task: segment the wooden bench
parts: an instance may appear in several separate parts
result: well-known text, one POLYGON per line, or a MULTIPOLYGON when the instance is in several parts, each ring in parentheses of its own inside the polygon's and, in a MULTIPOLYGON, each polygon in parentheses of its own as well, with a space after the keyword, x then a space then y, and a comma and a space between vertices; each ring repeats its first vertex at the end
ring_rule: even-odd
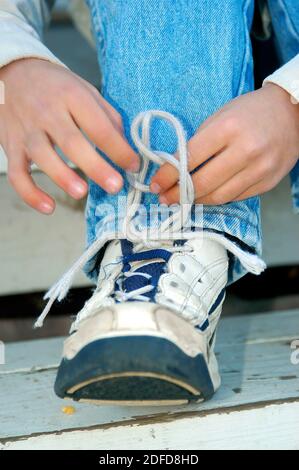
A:
POLYGON ((222 386, 213 399, 202 404, 160 408, 126 407, 100 407, 59 400, 54 394, 53 385, 62 345, 62 338, 15 343, 6 345, 6 364, 0 367, 0 449, 242 449, 299 449, 299 348, 299 318, 299 309, 283 312, 223 318, 219 329, 217 347, 223 380, 222 386), (66 404, 74 407, 74 414, 66 414, 61 410, 66 404))

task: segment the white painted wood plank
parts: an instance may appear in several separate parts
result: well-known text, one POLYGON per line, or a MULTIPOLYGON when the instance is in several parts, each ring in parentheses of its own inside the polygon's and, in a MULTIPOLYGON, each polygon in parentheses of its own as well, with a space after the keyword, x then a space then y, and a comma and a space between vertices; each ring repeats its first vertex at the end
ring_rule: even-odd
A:
POLYGON ((261 209, 263 236, 263 257, 269 266, 290 265, 298 264, 299 260, 299 215, 294 213, 292 204, 289 175, 277 186, 271 191, 263 195, 261 199, 261 209))
POLYGON ((236 344, 249 343, 259 343, 275 341, 279 338, 286 341, 299 336, 299 308, 292 310, 288 310, 258 314, 252 314, 229 317, 221 319, 218 329, 217 338, 218 347, 229 347, 236 344))
MULTIPOLYGON (((256 408, 256 403, 271 403, 277 400, 299 399, 299 365, 295 366, 291 363, 289 341, 285 339, 283 327, 289 323, 280 319, 281 331, 276 331, 277 338, 275 342, 272 334, 262 341, 255 341, 263 336, 252 336, 252 340, 242 343, 232 341, 234 329, 235 318, 226 319, 222 322, 226 327, 226 340, 218 345, 220 367, 223 380, 222 387, 213 399, 203 404, 174 407, 153 408, 147 407, 100 407, 83 404, 75 404, 76 412, 71 416, 67 416, 60 411, 64 403, 54 395, 53 386, 56 370, 48 370, 32 373, 13 373, 0 375, 0 403, 5 403, 5 407, 0 408, 0 438, 19 436, 27 436, 33 433, 53 432, 92 426, 104 426, 108 424, 139 419, 140 416, 158 416, 166 422, 174 413, 207 411, 246 405, 251 404, 256 408)), ((253 322, 259 322, 259 315, 251 316, 253 322)), ((268 327, 272 315, 264 315, 264 323, 268 317, 268 327)), ((260 330, 256 326, 256 332, 260 330)))
MULTIPOLYGON (((164 413, 164 420, 171 414, 181 412, 196 412, 202 410, 211 410, 219 408, 227 408, 263 402, 271 402, 278 399, 285 400, 292 398, 299 398, 299 375, 294 366, 288 366, 287 358, 279 360, 280 356, 284 357, 283 348, 278 349, 276 355, 272 354, 272 358, 266 361, 266 352, 260 349, 254 354, 249 354, 246 350, 246 358, 234 356, 234 369, 221 371, 222 375, 222 387, 212 400, 198 405, 156 408, 150 407, 129 407, 111 406, 99 407, 86 404, 74 404, 70 401, 62 401, 54 395, 53 388, 56 372, 52 370, 27 374, 14 374, 2 375, 0 379, 0 400, 6 405, 0 411, 0 439, 5 437, 29 435, 35 433, 61 431, 67 429, 86 427, 121 422, 140 416, 157 415, 164 413), (61 407, 69 403, 75 406, 76 411, 74 415, 68 416, 62 413, 61 407), (260 365, 262 355, 263 366, 260 365), (266 371, 265 376, 262 371, 266 371)), ((225 359, 220 356, 221 363, 225 359)), ((256 349, 250 345, 249 349, 256 349)))
MULTIPOLYGON (((299 309, 270 313, 238 316, 223 318, 220 322, 217 337, 217 350, 225 354, 224 348, 232 348, 243 343, 250 344, 257 344, 267 342, 271 345, 273 341, 290 342, 294 339, 299 338, 299 309)), ((11 373, 18 370, 29 371, 33 368, 38 369, 45 368, 49 365, 58 365, 62 348, 63 338, 53 338, 49 339, 37 340, 12 343, 6 345, 6 364, 0 366, 0 375, 3 373, 11 373)))
POLYGON ((165 420, 164 422, 159 419, 138 420, 134 423, 104 428, 66 432, 58 434, 42 435, 15 441, 9 441, 0 445, 0 449, 11 450, 64 449, 77 450, 85 450, 90 449, 103 450, 107 449, 112 450, 154 450, 158 449, 191 450, 236 450, 240 449, 257 450, 299 450, 299 402, 294 402, 253 408, 245 410, 206 414, 202 414, 165 420))
POLYGON ((20 372, 26 372, 35 371, 47 368, 57 367, 60 361, 63 342, 64 338, 51 338, 46 340, 42 339, 37 340, 12 343, 7 344, 5 348, 5 364, 0 364, 0 376, 3 374, 10 374, 20 372))
MULTIPOLYGON (((0 248, 1 269, 0 278, 0 295, 43 290, 47 290, 76 259, 83 252, 85 242, 84 203, 73 200, 57 187, 43 174, 36 172, 34 176, 37 183, 57 200, 57 208, 53 216, 43 216, 34 211, 23 203, 8 184, 5 176, 0 176, 0 211, 1 215, 0 248)), ((76 280, 75 285, 89 285, 87 278, 82 274, 76 280)))

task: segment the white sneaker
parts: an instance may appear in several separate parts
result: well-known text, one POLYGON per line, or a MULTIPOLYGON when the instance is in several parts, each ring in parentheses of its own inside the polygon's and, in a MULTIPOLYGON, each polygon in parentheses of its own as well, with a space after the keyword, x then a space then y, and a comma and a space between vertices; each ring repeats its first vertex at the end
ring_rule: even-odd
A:
POLYGON ((208 238, 166 244, 158 248, 135 252, 136 246, 126 240, 112 241, 107 247, 102 261, 96 290, 79 314, 72 328, 72 333, 65 342, 63 356, 56 379, 55 390, 59 397, 70 397, 76 400, 103 403, 134 404, 178 404, 210 398, 220 385, 217 361, 214 353, 215 333, 225 296, 225 289, 227 281, 228 261, 227 251, 221 244, 208 238))

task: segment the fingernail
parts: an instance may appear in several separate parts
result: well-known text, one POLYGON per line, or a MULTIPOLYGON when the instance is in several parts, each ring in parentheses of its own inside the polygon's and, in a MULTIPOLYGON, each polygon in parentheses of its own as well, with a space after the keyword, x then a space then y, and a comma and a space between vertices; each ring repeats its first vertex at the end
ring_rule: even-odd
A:
POLYGON ((130 164, 128 168, 128 170, 134 173, 135 173, 139 172, 140 168, 140 163, 139 159, 137 160, 133 160, 130 164))
POLYGON ((107 181, 106 182, 107 191, 110 193, 115 193, 119 192, 122 187, 122 180, 118 178, 114 177, 108 177, 107 181))
POLYGON ((166 205, 168 204, 168 200, 165 196, 161 196, 160 195, 159 200, 161 204, 166 204, 166 205))
POLYGON ((73 195, 75 197, 81 197, 85 195, 87 190, 87 188, 85 184, 79 181, 76 181, 72 183, 69 190, 72 196, 73 195))
POLYGON ((45 214, 51 214, 53 212, 54 208, 52 205, 46 202, 41 202, 38 207, 39 210, 45 214))
POLYGON ((161 189, 160 185, 156 183, 151 183, 150 188, 152 193, 156 194, 160 193, 161 189))

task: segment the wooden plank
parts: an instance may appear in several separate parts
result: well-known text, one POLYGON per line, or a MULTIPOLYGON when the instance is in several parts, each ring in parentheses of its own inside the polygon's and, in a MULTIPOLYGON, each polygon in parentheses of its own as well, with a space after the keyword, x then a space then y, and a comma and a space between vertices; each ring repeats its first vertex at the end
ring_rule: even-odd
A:
MULTIPOLYGON (((57 207, 53 216, 43 216, 25 205, 7 183, 5 176, 0 176, 0 209, 1 217, 0 248, 1 270, 0 295, 43 290, 47 290, 76 259, 84 251, 85 227, 83 212, 84 208, 84 202, 74 201, 58 188, 43 174, 36 172, 34 176, 37 183, 57 200, 57 207)), ((76 280, 75 285, 89 285, 87 278, 82 274, 76 280)))
POLYGON ((241 344, 245 343, 250 344, 277 341, 278 339, 287 341, 299 336, 299 309, 272 312, 251 314, 224 318, 219 322, 217 343, 218 347, 230 347, 236 344, 241 344))
POLYGON ((173 416, 163 421, 160 417, 136 420, 132 422, 114 426, 58 433, 44 434, 19 440, 3 442, 0 449, 5 450, 33 450, 42 449, 59 450, 63 449, 78 450, 96 449, 101 450, 135 450, 150 450, 161 449, 190 450, 194 449, 203 450, 299 450, 299 401, 231 411, 216 410, 211 413, 195 413, 187 417, 183 413, 179 416, 173 416))
POLYGON ((293 212, 289 175, 281 181, 281 183, 269 192, 263 195, 261 199, 261 215, 263 234, 263 256, 266 262, 270 266, 295 265, 299 263, 299 246, 298 242, 299 236, 299 216, 293 212))
MULTIPOLYGON (((216 350, 220 351, 223 356, 225 353, 224 349, 234 349, 236 345, 249 344, 269 343, 281 341, 282 342, 290 342, 299 337, 299 309, 262 314, 247 315, 223 318, 220 322, 218 330, 216 350)), ((29 372, 33 366, 36 370, 48 368, 47 366, 59 363, 62 346, 63 338, 51 338, 53 339, 28 341, 12 343, 6 345, 6 365, 0 365, 0 375, 3 373, 12 373, 20 370, 29 372)))
MULTIPOLYGON (((0 408, 0 440, 9 440, 34 434, 62 432, 95 426, 103 431, 110 425, 117 425, 132 421, 136 422, 153 417, 163 423, 187 413, 190 419, 194 413, 218 413, 219 409, 229 412, 243 407, 258 409, 262 404, 269 405, 280 401, 288 403, 299 400, 299 366, 291 363, 290 341, 295 335, 295 323, 293 323, 293 335, 289 336, 290 331, 286 327, 297 318, 298 311, 290 312, 287 322, 287 314, 259 315, 250 316, 253 332, 248 341, 235 341, 235 326, 241 334, 242 319, 244 324, 249 317, 228 318, 221 321, 224 326, 219 335, 218 353, 223 383, 221 388, 212 400, 201 404, 176 407, 155 408, 151 407, 100 407, 83 404, 74 404, 76 411, 71 417, 63 414, 60 408, 65 404, 54 395, 53 386, 56 372, 54 364, 57 357, 52 350, 58 347, 59 343, 53 340, 45 346, 44 353, 42 341, 34 351, 34 358, 38 354, 47 358, 42 362, 39 357, 39 370, 33 372, 25 368, 38 361, 32 359, 32 352, 28 346, 28 353, 23 355, 20 347, 15 353, 15 365, 7 367, 6 372, 0 375, 0 402, 7 406, 0 408), (282 326, 276 328, 277 323, 282 326)), ((288 408, 285 416, 290 416, 288 408)), ((29 346, 33 346, 31 341, 29 346)))
POLYGON ((0 410, 1 429, 0 434, 1 438, 29 435, 33 433, 54 432, 77 428, 95 426, 104 426, 108 424, 127 421, 135 419, 139 416, 162 415, 161 419, 167 420, 169 415, 186 411, 193 412, 234 407, 262 402, 271 403, 276 400, 299 399, 299 379, 298 368, 291 364, 285 346, 270 346, 267 351, 259 346, 248 346, 243 356, 243 350, 230 355, 233 360, 230 371, 226 362, 229 358, 219 357, 220 362, 225 365, 222 375, 222 386, 213 399, 202 404, 177 407, 165 407, 161 408, 147 407, 129 407, 111 406, 99 407, 86 404, 74 404, 76 411, 73 416, 67 416, 61 412, 61 407, 71 402, 67 400, 63 402, 54 395, 53 388, 56 370, 47 370, 34 373, 0 375, 0 396, 1 402, 7 405, 0 410))
POLYGON ((57 367, 59 363, 61 355, 63 340, 65 338, 53 338, 45 340, 37 340, 12 343, 8 343, 5 348, 5 364, 0 365, 0 376, 20 372, 31 372, 54 367, 57 367))

